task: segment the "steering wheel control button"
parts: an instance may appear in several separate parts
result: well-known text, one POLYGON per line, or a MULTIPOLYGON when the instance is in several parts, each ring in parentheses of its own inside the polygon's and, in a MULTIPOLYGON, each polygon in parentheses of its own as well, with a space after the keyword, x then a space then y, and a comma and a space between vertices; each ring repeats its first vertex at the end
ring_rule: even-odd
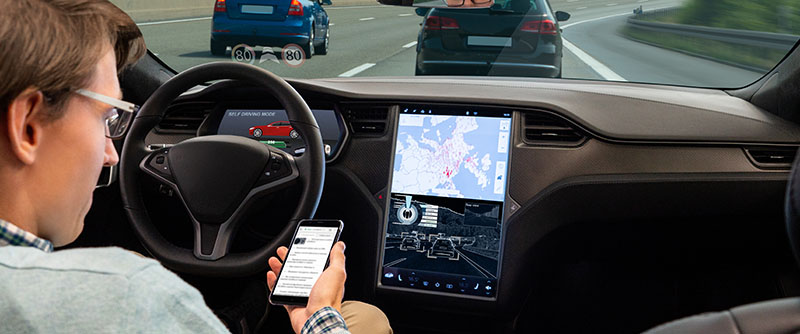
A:
POLYGON ((262 172, 259 178, 256 183, 256 186, 261 186, 279 179, 283 177, 291 174, 291 170, 289 167, 285 157, 279 154, 273 153, 269 156, 271 157, 265 168, 262 172))
POLYGON ((156 172, 160 175, 167 177, 171 177, 171 173, 168 161, 168 157, 169 149, 164 149, 155 152, 151 158, 148 164, 151 169, 156 172))
POLYGON ((271 170, 276 173, 280 173, 280 172, 284 165, 284 161, 285 161, 284 157, 278 154, 272 154, 271 165, 271 170))

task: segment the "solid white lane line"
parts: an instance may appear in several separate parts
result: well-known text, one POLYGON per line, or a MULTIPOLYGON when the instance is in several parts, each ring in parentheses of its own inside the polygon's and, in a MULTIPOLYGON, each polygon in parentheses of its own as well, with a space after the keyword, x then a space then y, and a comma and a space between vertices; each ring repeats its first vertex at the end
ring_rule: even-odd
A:
POLYGON ((414 14, 406 13, 404 14, 398 14, 400 15, 397 15, 401 17, 410 16, 414 14))
POLYGON ((376 65, 375 63, 365 63, 363 64, 358 66, 339 75, 339 77, 351 77, 359 73, 376 65))
POLYGON ((202 17, 200 18, 180 19, 172 20, 158 21, 141 23, 137 23, 137 26, 145 26, 163 24, 178 23, 196 21, 204 20, 208 20, 212 18, 213 17, 202 17))
POLYGON ((408 43, 402 46, 404 48, 409 48, 415 46, 417 43, 417 41, 413 41, 413 42, 408 43))
POLYGON ((334 7, 326 6, 325 8, 326 12, 328 10, 349 9, 368 8, 380 7, 384 7, 384 5, 364 5, 360 6, 344 6, 334 7))
POLYGON ((364 18, 360 18, 359 21, 366 21, 376 19, 373 17, 368 17, 364 18))
MULTIPOLYGON (((605 65, 570 42, 562 36, 562 45, 578 57, 581 61, 585 63, 606 80, 615 81, 627 81, 626 79, 613 71, 605 65)), ((617 17, 621 16, 630 15, 629 13, 622 13, 618 14, 610 15, 567 24, 561 27, 562 29, 566 29, 570 27, 585 23, 617 17)), ((673 7, 668 5, 667 7, 655 8, 654 10, 673 7)))
POLYGON ((567 40, 562 36, 562 42, 563 46, 571 52, 583 62, 585 63, 606 80, 613 81, 628 81, 616 73, 606 66, 567 40))

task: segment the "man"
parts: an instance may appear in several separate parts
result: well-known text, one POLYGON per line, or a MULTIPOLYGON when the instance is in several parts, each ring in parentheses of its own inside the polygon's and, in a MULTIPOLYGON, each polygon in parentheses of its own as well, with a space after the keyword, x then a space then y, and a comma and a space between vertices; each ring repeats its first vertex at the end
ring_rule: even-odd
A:
MULTIPOLYGON (((116 164, 119 159, 111 139, 122 137, 133 111, 114 108, 131 105, 122 100, 117 73, 139 59, 146 52, 141 32, 126 14, 105 0, 4 0, 0 13, 0 247, 0 318, 0 333, 63 332, 227 333, 227 329, 205 304, 200 293, 158 263, 119 248, 74 249, 52 252, 53 248, 71 243, 81 233, 84 218, 90 209, 93 189, 102 167, 116 164)), ((367 324, 361 328, 374 332, 392 332, 380 310, 362 303, 342 304, 345 276, 344 243, 334 245, 329 266, 312 290, 308 307, 287 307, 293 328, 298 333, 348 333, 342 313, 360 312, 351 323, 367 324)), ((269 260, 268 283, 271 289, 281 268, 281 261, 274 257, 269 260)), ((286 256, 286 247, 277 250, 281 260, 286 256)))

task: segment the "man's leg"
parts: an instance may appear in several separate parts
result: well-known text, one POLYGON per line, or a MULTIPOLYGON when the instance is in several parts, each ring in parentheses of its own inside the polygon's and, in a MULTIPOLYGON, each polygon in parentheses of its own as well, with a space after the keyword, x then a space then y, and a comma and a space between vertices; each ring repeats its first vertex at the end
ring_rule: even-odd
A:
POLYGON ((381 310, 374 306, 366 303, 355 301, 346 301, 342 303, 342 315, 349 330, 353 334, 392 334, 393 331, 386 316, 381 310))

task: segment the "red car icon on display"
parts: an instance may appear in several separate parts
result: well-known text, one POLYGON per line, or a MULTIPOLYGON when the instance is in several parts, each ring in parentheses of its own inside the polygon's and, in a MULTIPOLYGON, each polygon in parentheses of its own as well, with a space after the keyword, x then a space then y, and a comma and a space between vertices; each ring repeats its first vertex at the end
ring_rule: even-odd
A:
POLYGON ((299 135, 296 130, 294 130, 290 123, 286 121, 278 121, 267 124, 269 125, 256 126, 249 128, 249 135, 254 137, 259 138, 263 136, 272 137, 284 137, 297 138, 299 135))

